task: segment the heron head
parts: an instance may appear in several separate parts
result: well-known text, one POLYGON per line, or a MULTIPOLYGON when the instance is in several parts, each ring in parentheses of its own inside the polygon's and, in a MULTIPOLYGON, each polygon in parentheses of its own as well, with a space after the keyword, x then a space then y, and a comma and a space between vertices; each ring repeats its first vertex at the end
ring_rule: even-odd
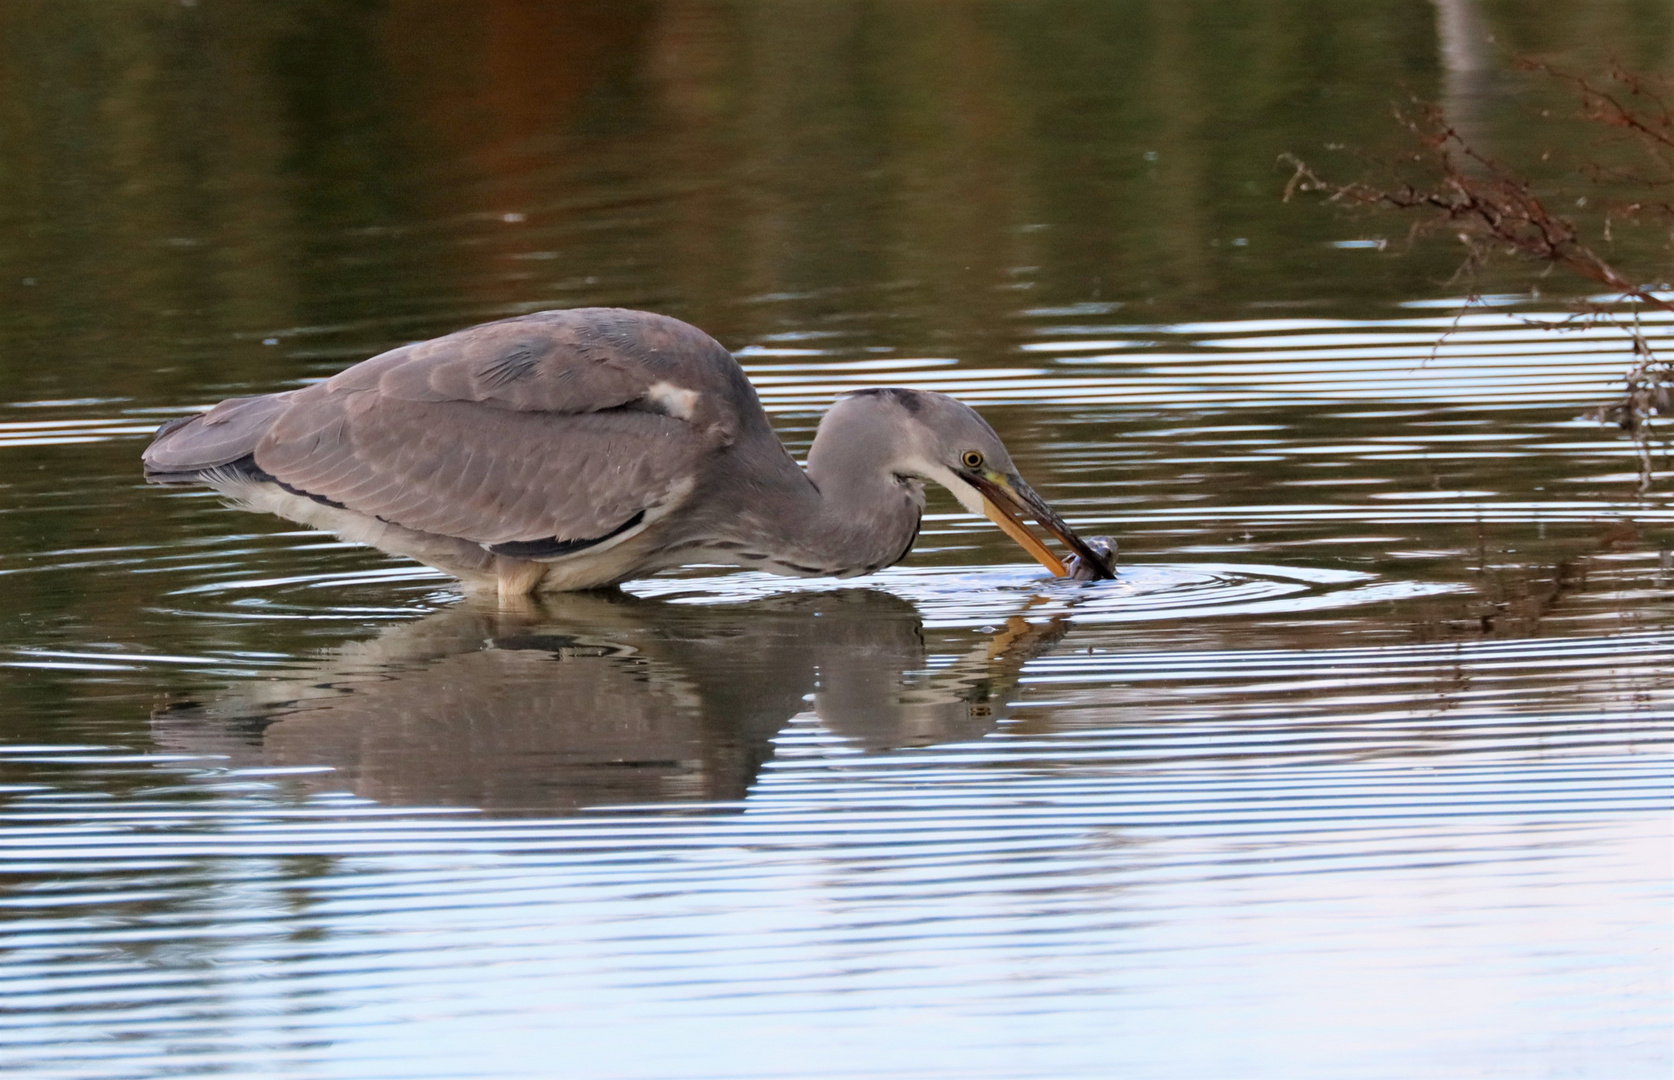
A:
POLYGON ((1102 578, 1114 577, 1107 560, 1083 541, 1022 478, 999 436, 974 409, 943 393, 902 388, 880 388, 847 395, 832 409, 832 418, 846 412, 862 422, 862 434, 888 449, 887 469, 900 476, 933 481, 947 488, 969 512, 987 516, 1057 577, 1069 574, 1062 561, 1023 522, 1028 516, 1072 550, 1102 578))

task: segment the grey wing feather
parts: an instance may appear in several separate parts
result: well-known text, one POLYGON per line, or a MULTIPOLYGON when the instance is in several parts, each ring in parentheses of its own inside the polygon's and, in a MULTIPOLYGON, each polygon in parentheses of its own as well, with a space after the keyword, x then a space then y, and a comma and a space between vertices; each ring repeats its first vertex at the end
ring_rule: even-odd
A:
POLYGON ((142 456, 147 475, 191 474, 235 461, 252 453, 274 420, 290 406, 294 391, 274 395, 227 399, 205 413, 173 420, 161 427, 142 456))
POLYGON ((255 466, 293 489, 412 529, 489 544, 602 537, 633 517, 681 495, 706 459, 741 436, 771 431, 743 371, 716 341, 678 320, 615 309, 576 309, 503 320, 381 354, 312 387, 267 397, 226 402, 197 419, 162 431, 145 456, 148 472, 176 472, 209 468, 253 454, 255 466))
POLYGON ((322 395, 319 400, 299 402, 274 425, 255 453, 257 467, 296 489, 412 529, 489 544, 546 539, 585 539, 604 536, 633 516, 676 496, 712 446, 680 419, 629 410, 570 415, 500 412, 472 402, 417 402, 378 400, 352 414, 338 395, 322 395))
POLYGON ((700 427, 721 426, 729 440, 743 416, 738 406, 746 402, 759 412, 753 389, 725 349, 703 332, 673 318, 617 309, 571 309, 507 319, 393 350, 343 371, 325 384, 332 391, 374 390, 383 398, 435 402, 478 402, 493 408, 519 412, 578 413, 630 407, 658 383, 673 383, 697 393, 698 408, 686 419, 700 427))

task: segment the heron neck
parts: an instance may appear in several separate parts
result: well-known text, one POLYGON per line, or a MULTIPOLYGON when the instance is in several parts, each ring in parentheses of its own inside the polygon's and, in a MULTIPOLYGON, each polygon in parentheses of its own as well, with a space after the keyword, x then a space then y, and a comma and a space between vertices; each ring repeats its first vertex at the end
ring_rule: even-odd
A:
POLYGON ((916 480, 900 480, 863 454, 825 453, 817 438, 805 472, 799 469, 770 497, 762 498, 746 508, 733 525, 744 552, 767 555, 741 564, 782 573, 851 576, 871 572, 895 564, 907 553, 917 533, 924 503, 923 488, 916 480))
POLYGON ((819 507, 813 539, 822 547, 835 553, 832 560, 843 563, 849 572, 866 573, 895 564, 907 554, 918 533, 925 500, 922 483, 916 479, 898 477, 876 464, 864 469, 830 468, 826 461, 811 452, 806 474, 818 492, 819 507))

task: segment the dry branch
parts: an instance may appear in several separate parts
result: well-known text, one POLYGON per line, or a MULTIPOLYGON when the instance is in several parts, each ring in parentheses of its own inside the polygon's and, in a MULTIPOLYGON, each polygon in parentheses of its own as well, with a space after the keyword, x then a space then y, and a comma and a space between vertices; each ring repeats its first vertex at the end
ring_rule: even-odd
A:
MULTIPOLYGON (((1602 286, 1616 298, 1610 304, 1578 304, 1578 317, 1614 322, 1629 334, 1634 358, 1622 396, 1596 410, 1597 418, 1616 424, 1634 438, 1640 452, 1642 490, 1652 483, 1650 441, 1653 418, 1669 414, 1674 381, 1674 364, 1653 352, 1638 322, 1644 310, 1674 311, 1667 285, 1646 283, 1668 275, 1667 265, 1655 273, 1627 272, 1605 259, 1573 219, 1554 212, 1522 175, 1476 149, 1447 119, 1440 106, 1419 102, 1395 115, 1412 136, 1412 148, 1398 161, 1374 163, 1383 180, 1339 183, 1324 179, 1307 162, 1287 153, 1280 158, 1294 170, 1283 192, 1286 202, 1303 192, 1323 192, 1328 202, 1354 207, 1387 209, 1417 214, 1411 237, 1451 232, 1467 250, 1458 275, 1470 280, 1491 258, 1507 257, 1545 263, 1602 286)), ((1518 64, 1570 85, 1580 99, 1580 117, 1613 133, 1640 155, 1648 170, 1583 162, 1580 172, 1601 188, 1635 192, 1633 199, 1605 199, 1602 233, 1607 244, 1613 220, 1674 221, 1674 204, 1664 195, 1674 182, 1674 80, 1613 68, 1604 83, 1530 59, 1518 64)))

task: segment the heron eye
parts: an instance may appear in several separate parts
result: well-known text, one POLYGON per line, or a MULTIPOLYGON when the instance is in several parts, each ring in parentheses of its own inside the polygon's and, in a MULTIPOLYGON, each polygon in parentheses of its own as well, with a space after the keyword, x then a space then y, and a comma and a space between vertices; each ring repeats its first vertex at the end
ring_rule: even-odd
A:
POLYGON ((976 469, 982 467, 985 460, 982 452, 971 450, 963 453, 963 462, 965 466, 971 469, 976 469))

